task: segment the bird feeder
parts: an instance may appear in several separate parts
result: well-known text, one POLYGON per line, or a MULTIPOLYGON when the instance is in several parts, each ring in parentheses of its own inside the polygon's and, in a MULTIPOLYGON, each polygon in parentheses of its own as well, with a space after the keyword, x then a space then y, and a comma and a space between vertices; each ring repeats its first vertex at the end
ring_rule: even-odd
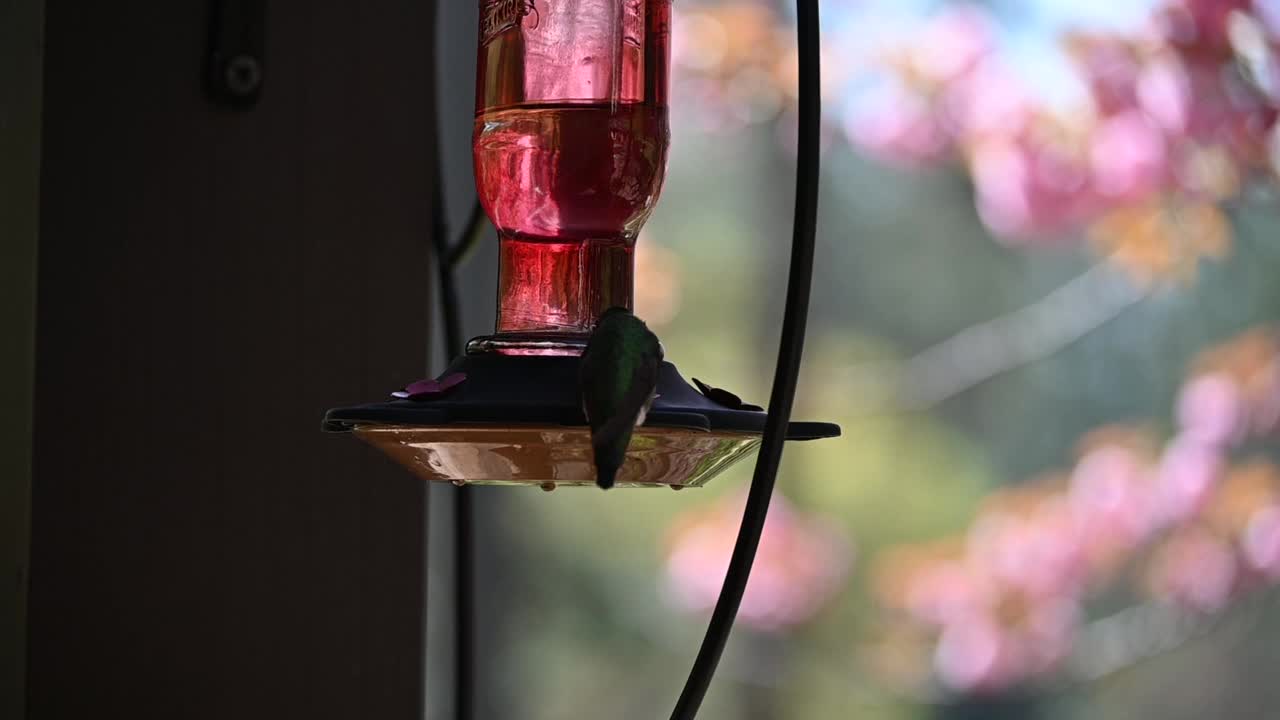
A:
MULTIPOLYGON (((590 439, 578 391, 578 363, 597 318, 610 306, 632 308, 635 242, 659 195, 667 163, 671 0, 485 0, 481 5, 473 147, 475 178, 480 203, 499 235, 498 309, 495 334, 473 340, 438 378, 409 385, 392 401, 329 410, 324 429, 355 434, 426 480, 468 484, 589 485, 595 481, 590 439)), ((643 426, 635 430, 617 486, 700 486, 759 446, 767 414, 723 390, 688 383, 671 362, 662 363, 656 398, 643 426)), ((801 441, 837 436, 840 428, 829 423, 791 422, 786 438, 801 441)))

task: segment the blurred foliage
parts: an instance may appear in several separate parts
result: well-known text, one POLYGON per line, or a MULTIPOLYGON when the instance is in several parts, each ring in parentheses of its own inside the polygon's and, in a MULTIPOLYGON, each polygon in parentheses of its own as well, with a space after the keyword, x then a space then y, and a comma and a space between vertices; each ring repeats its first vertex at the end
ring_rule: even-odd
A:
MULTIPOLYGON (((872 588, 877 560, 892 548, 963 536, 991 505, 994 491, 1076 468, 1081 439, 1103 426, 1134 425, 1153 435, 1155 452, 1188 424, 1179 414, 1179 394, 1205 361, 1204 351, 1280 318, 1280 210, 1271 180, 1260 178, 1230 197, 1170 200, 1165 186, 1051 226, 1049 236, 1014 241, 994 234, 969 162, 893 164, 844 133, 843 103, 873 63, 858 47, 881 46, 876 13, 893 4, 825 1, 830 55, 827 105, 833 131, 824 150, 819 259, 797 417, 839 422, 843 438, 788 447, 777 487, 803 522, 828 523, 852 545, 853 566, 832 599, 802 621, 780 628, 739 624, 701 717, 780 719, 982 717, 1262 718, 1280 702, 1280 691, 1270 679, 1280 658, 1265 637, 1280 626, 1269 592, 1251 593, 1200 629, 1152 658, 1094 679, 1014 685, 968 696, 946 692, 933 681, 932 635, 895 619, 872 588), (950 337, 1043 301, 1104 262, 1104 286, 1132 290, 1134 299, 1040 355, 976 378, 937 403, 915 407, 898 401, 921 353, 950 337), (1160 214, 1172 206, 1196 221, 1170 220, 1160 214), (1186 253, 1161 243, 1184 232, 1186 253)), ((703 44, 678 46, 670 169, 661 201, 642 238, 639 303, 681 371, 763 405, 773 369, 790 237, 792 160, 787 140, 789 94, 785 2, 679 2, 676 32, 696 30, 703 44), (646 282, 667 292, 645 297, 646 282)), ((495 523, 502 557, 485 569, 495 627, 485 682, 499 716, 530 718, 655 718, 669 714, 702 636, 708 614, 672 602, 666 562, 683 523, 735 498, 750 478, 746 462, 699 491, 508 492, 495 523)), ((1091 588, 1080 622, 1100 620, 1146 599, 1141 580, 1091 588)), ((994 44, 1033 34, 1037 3, 991 3, 994 44)), ((1101 299, 1086 291, 1046 310, 1043 332, 1051 335, 1101 299)), ((1275 455, 1273 435, 1255 438, 1241 453, 1254 458, 1275 455)), ((1190 12, 1240 9, 1249 3, 1163 3, 1190 12)), ((1135 544, 1133 563, 1148 561, 1157 542, 1135 544)), ((938 3, 901 3, 920 14, 938 3)), ((1175 144, 1190 135, 1164 129, 1175 144)), ((1280 19, 1274 5, 1258 17, 1280 19)))

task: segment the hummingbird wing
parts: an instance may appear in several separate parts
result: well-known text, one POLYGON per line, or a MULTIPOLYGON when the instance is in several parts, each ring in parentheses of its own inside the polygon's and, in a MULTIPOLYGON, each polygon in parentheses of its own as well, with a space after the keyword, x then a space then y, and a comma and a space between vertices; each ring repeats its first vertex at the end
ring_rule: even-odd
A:
MULTIPOLYGON (((587 418, 593 429, 593 434, 598 434, 604 437, 616 437, 624 430, 628 432, 633 428, 643 423, 653 399, 658 377, 658 362, 647 359, 637 365, 623 395, 606 418, 587 418)), ((600 407, 587 397, 584 403, 589 407, 600 407)))
POLYGON ((603 488, 612 486, 614 476, 625 460, 625 456, 634 428, 642 422, 652 402, 657 384, 660 362, 654 355, 646 354, 633 368, 630 378, 624 380, 625 388, 620 397, 599 397, 597 393, 605 392, 590 384, 583 385, 583 405, 591 430, 591 436, 598 481, 603 488))

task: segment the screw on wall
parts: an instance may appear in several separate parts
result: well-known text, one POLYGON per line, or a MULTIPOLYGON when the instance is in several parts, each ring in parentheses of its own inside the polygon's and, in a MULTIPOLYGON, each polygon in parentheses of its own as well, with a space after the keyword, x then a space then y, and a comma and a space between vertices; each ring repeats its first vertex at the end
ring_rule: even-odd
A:
POLYGON ((209 18, 208 50, 205 64, 204 87, 207 97, 214 103, 236 109, 250 109, 259 100, 264 82, 265 32, 266 0, 212 0, 209 18))

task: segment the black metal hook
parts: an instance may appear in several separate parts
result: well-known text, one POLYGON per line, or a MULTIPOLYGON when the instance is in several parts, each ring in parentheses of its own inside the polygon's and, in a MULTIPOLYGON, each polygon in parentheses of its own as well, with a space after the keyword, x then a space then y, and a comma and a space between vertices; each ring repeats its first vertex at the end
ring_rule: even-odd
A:
POLYGON ((257 103, 261 95, 265 71, 266 0, 213 0, 210 10, 208 44, 204 73, 204 87, 206 95, 213 103, 240 110, 249 109, 257 103))

